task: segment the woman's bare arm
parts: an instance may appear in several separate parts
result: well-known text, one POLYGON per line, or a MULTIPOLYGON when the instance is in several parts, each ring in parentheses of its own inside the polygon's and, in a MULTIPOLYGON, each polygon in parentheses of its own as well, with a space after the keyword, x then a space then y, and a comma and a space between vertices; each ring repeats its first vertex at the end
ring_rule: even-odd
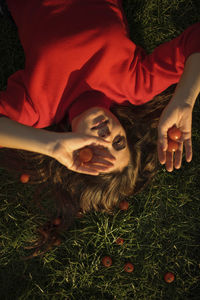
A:
POLYGON ((194 106, 195 103, 198 95, 200 92, 200 53, 195 53, 191 55, 190 55, 187 60, 185 64, 184 71, 178 84, 177 85, 174 96, 174 101, 179 101, 194 106))
POLYGON ((54 137, 56 137, 57 132, 51 132, 43 129, 39 129, 24 125, 10 119, 6 117, 0 117, 0 146, 3 147, 18 149, 36 152, 46 155, 50 156, 51 152, 51 140, 54 141, 54 137))
POLYGON ((21 124, 6 117, 0 117, 0 144, 2 147, 18 149, 40 153, 52 157, 69 169, 76 172, 92 175, 97 175, 101 172, 107 170, 114 165, 112 162, 115 159, 106 148, 110 142, 105 141, 102 139, 94 136, 84 135, 68 132, 62 133, 39 129, 21 124), (82 165, 78 157, 74 157, 74 153, 86 146, 94 147, 93 157, 91 161, 82 165))

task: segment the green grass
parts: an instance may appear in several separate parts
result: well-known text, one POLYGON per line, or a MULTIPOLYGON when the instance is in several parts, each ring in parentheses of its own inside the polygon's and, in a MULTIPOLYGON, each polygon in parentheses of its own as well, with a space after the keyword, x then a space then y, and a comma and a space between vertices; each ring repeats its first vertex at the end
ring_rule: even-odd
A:
MULTIPOLYGON (((46 220, 46 216, 35 205, 31 200, 31 196, 35 187, 20 183, 19 178, 0 169, 0 300, 14 299, 74 299, 107 300, 111 299, 124 300, 183 300, 200 299, 200 177, 200 162, 199 158, 200 140, 200 102, 198 98, 195 106, 193 116, 193 150, 194 154, 192 162, 188 164, 184 159, 181 169, 168 173, 163 166, 152 183, 142 193, 128 199, 130 205, 128 210, 124 212, 117 210, 114 216, 93 212, 89 213, 82 219, 77 219, 69 231, 63 234, 63 242, 60 246, 47 253, 43 258, 39 257, 29 261, 21 261, 19 257, 29 255, 23 248, 29 240, 35 237, 38 224, 43 224, 46 220), (110 268, 105 268, 101 262, 102 256, 111 256, 113 263, 110 268), (175 281, 170 284, 165 283, 163 277, 169 271, 175 274, 175 281), (126 262, 131 262, 135 268, 132 273, 124 272, 123 267, 126 262), (114 242, 119 237, 124 238, 124 243, 121 247, 114 242)), ((200 1, 172 0, 155 1, 126 0, 123 5, 129 23, 131 39, 150 53, 157 45, 178 36, 186 27, 200 20, 200 1)), ((0 19, 0 88, 5 89, 8 77, 16 71, 24 67, 24 57, 23 50, 18 39, 17 30, 8 18, 4 17, 0 19)), ((53 204, 52 200, 44 196, 43 203, 50 208, 53 204)))

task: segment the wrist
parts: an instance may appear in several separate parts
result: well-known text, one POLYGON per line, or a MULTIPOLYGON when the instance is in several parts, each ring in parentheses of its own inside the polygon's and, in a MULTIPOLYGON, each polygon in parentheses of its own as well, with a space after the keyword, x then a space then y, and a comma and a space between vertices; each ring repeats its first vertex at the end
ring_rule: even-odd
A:
POLYGON ((36 152, 52 157, 55 149, 59 144, 60 142, 60 137, 58 132, 49 131, 47 130, 41 129, 36 143, 35 146, 37 151, 36 152))
POLYGON ((173 98, 174 98, 174 101, 182 103, 190 106, 193 107, 200 92, 200 53, 194 53, 188 57, 186 62, 185 65, 183 73, 176 87, 173 98))
POLYGON ((176 93, 172 98, 172 102, 175 106, 179 105, 177 106, 187 106, 191 108, 192 110, 194 106, 196 101, 196 97, 192 97, 191 95, 182 94, 176 93))

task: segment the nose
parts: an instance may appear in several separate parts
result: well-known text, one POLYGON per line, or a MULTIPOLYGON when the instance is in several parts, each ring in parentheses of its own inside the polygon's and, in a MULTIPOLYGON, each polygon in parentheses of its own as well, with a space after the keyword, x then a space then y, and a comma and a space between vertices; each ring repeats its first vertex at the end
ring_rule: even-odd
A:
POLYGON ((110 132, 109 128, 106 126, 104 127, 99 129, 98 132, 99 137, 104 138, 108 137, 108 135, 109 137, 111 133, 110 132))

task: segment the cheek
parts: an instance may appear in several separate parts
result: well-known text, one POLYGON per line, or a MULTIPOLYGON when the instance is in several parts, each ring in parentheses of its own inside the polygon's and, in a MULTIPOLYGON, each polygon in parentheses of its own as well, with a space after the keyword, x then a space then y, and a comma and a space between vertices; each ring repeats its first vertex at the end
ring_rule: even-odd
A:
POLYGON ((86 121, 82 120, 84 121, 79 122, 78 126, 76 127, 75 132, 85 134, 91 134, 90 131, 89 127, 86 121))
POLYGON ((86 127, 84 120, 77 120, 76 123, 73 124, 72 131, 75 132, 80 133, 84 131, 85 129, 85 125, 86 127))
POLYGON ((121 125, 117 120, 113 119, 112 122, 112 127, 113 131, 120 132, 122 132, 122 126, 121 125))

